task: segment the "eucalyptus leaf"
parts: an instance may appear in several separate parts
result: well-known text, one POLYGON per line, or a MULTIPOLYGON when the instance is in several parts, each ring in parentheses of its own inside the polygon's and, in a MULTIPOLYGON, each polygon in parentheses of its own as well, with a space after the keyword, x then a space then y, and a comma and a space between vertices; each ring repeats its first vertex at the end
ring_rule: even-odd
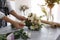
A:
POLYGON ((44 7, 41 8, 41 9, 43 13, 47 16, 47 13, 44 7))
POLYGON ((44 17, 45 17, 45 15, 41 15, 43 16, 40 16, 40 19, 44 17))

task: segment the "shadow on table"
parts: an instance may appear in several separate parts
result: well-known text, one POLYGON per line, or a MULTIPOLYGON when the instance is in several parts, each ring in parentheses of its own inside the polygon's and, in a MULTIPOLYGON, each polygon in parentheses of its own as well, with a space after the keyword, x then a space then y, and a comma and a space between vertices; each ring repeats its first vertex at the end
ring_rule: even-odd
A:
POLYGON ((60 35, 59 35, 56 40, 60 40, 60 35))

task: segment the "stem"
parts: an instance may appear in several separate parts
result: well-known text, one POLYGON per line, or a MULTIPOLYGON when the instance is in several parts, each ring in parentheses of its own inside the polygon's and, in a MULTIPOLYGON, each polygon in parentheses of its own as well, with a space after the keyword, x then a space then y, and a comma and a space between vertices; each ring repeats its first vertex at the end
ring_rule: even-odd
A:
POLYGON ((50 7, 50 19, 51 21, 51 16, 52 12, 51 14, 52 10, 51 12, 52 9, 50 7))
POLYGON ((60 23, 50 21, 42 20, 40 21, 43 23, 48 24, 52 26, 60 27, 60 23))
POLYGON ((52 14, 52 8, 50 8, 50 18, 53 22, 54 18, 52 14))
POLYGON ((24 17, 25 15, 25 11, 23 11, 24 17))

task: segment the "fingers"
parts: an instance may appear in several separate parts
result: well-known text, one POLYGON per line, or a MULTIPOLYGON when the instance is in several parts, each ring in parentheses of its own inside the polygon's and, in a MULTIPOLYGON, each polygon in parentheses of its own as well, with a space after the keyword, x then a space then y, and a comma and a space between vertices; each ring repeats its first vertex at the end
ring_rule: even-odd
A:
POLYGON ((15 27, 16 29, 20 29, 24 27, 23 26, 18 24, 16 24, 15 27))
POLYGON ((22 29, 24 26, 24 24, 19 24, 15 27, 18 29, 22 29))
POLYGON ((25 25, 24 21, 20 22, 19 21, 19 25, 24 26, 25 26, 25 25))
POLYGON ((27 19, 27 18, 22 16, 21 19, 22 21, 27 19))
POLYGON ((22 22, 16 22, 16 21, 12 24, 16 29, 20 29, 24 27, 26 25, 22 22))

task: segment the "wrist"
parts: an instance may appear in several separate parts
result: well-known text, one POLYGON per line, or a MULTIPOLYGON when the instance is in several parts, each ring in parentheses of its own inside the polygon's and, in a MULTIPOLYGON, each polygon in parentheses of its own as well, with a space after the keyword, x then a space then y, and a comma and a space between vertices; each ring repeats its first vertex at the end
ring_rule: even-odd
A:
POLYGON ((10 19, 10 23, 13 24, 16 22, 12 20, 11 21, 10 19))

